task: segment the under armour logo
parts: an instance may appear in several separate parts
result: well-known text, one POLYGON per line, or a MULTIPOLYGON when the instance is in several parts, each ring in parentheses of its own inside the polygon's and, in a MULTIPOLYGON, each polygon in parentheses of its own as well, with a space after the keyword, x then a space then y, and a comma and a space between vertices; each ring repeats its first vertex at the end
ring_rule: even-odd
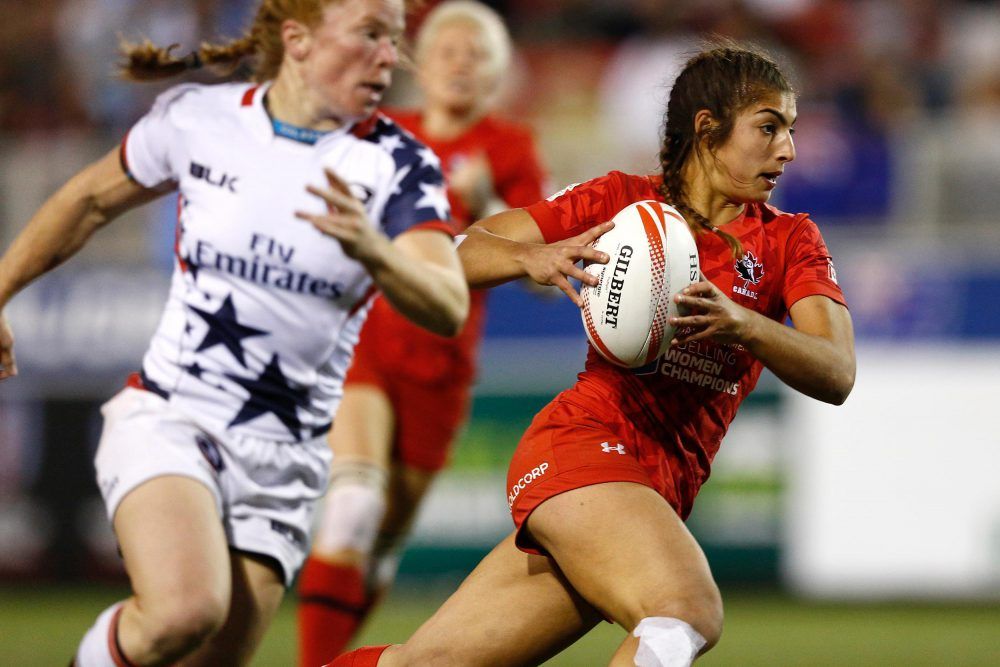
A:
POLYGON ((602 451, 605 453, 617 452, 620 455, 625 455, 626 451, 624 445, 620 444, 620 443, 612 447, 608 442, 601 443, 602 451))

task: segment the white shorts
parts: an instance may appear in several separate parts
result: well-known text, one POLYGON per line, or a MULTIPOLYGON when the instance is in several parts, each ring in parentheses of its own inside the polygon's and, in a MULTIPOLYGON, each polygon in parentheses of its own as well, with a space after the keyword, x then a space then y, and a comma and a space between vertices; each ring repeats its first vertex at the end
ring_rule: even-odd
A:
POLYGON ((231 548, 274 558, 282 567, 286 585, 291 585, 309 550, 310 532, 318 502, 326 491, 332 455, 324 436, 297 443, 285 443, 247 437, 220 437, 199 427, 190 417, 173 409, 164 398, 142 389, 126 388, 102 406, 104 426, 95 460, 97 480, 111 520, 125 495, 151 479, 166 475, 187 476, 204 484, 213 494, 231 548))

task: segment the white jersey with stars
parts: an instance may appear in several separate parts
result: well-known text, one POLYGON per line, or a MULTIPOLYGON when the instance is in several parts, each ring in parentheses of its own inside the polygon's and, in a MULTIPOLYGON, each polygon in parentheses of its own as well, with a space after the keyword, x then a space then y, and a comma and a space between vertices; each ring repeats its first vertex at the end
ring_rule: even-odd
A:
POLYGON ((167 90, 121 142, 122 165, 136 182, 151 189, 171 182, 178 189, 177 263, 166 308, 134 384, 156 392, 211 433, 301 442, 327 431, 342 394, 343 380, 373 292, 373 281, 362 265, 346 256, 338 242, 293 216, 296 210, 322 212, 323 202, 305 191, 306 184, 325 185, 323 170, 327 166, 350 184, 352 192, 364 202, 369 219, 391 238, 417 226, 450 232, 448 206, 439 162, 433 153, 390 120, 378 114, 363 123, 324 134, 313 145, 276 134, 263 101, 268 85, 233 84, 184 85, 167 90))

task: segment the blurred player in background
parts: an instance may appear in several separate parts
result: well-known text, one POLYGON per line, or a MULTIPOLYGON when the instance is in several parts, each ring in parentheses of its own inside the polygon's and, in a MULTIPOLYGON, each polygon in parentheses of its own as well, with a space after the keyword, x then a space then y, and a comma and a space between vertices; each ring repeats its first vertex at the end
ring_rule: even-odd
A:
MULTIPOLYGON (((401 549, 421 501, 439 470, 445 465, 459 429, 467 415, 485 307, 485 292, 475 291, 466 328, 457 338, 447 339, 425 332, 402 319, 383 298, 377 299, 365 325, 346 381, 344 398, 329 438, 334 454, 330 485, 310 556, 299 580, 299 624, 300 664, 316 666, 335 658, 348 644, 377 599, 388 589, 395 575, 401 549)), ((488 115, 511 56, 511 42, 501 18, 492 9, 471 0, 451 0, 436 7, 427 17, 416 39, 417 78, 424 97, 421 109, 389 113, 440 156, 449 189, 453 218, 459 229, 493 212, 541 200, 543 176, 529 130, 488 115)))
POLYGON ((592 349, 576 385, 562 393, 536 416, 516 450, 508 474, 508 499, 517 530, 490 553, 449 600, 403 646, 363 648, 334 660, 333 666, 460 665, 465 667, 539 664, 607 618, 629 632, 610 664, 683 667, 717 643, 722 630, 722 601, 704 555, 684 524, 729 424, 765 366, 792 388, 830 404, 843 403, 854 385, 855 359, 851 321, 821 234, 807 214, 786 214, 766 204, 784 168, 794 159, 795 94, 777 65, 762 52, 725 43, 689 59, 672 87, 662 134, 661 175, 639 177, 617 172, 575 186, 530 207, 498 214, 472 226, 459 251, 471 285, 490 285, 524 276, 562 288, 578 305, 581 301, 568 279, 595 284, 574 262, 609 260, 588 244, 611 226, 605 222, 634 201, 652 199, 669 202, 683 211, 696 236, 704 279, 674 297, 690 313, 670 320, 678 329, 670 350, 649 367, 630 370, 611 365, 592 349))
MULTIPOLYGON (((405 0, 263 0, 246 36, 223 46, 207 44, 181 60, 149 43, 128 48, 124 73, 131 79, 158 79, 206 64, 232 65, 253 56, 255 84, 179 85, 165 92, 116 149, 75 176, 43 205, 0 261, 0 308, 20 289, 79 250, 93 232, 127 209, 178 190, 177 264, 167 305, 139 373, 102 410, 105 422, 96 458, 97 476, 135 594, 101 614, 80 645, 74 661, 79 667, 137 665, 246 665, 307 553, 315 506, 327 487, 330 452, 325 441, 352 351, 375 288, 410 320, 439 334, 456 335, 466 320, 469 297, 451 238, 443 176, 431 152, 389 120, 374 113, 391 78, 405 26, 405 0)), ((11 330, 0 316, 0 378, 16 375, 11 330)))

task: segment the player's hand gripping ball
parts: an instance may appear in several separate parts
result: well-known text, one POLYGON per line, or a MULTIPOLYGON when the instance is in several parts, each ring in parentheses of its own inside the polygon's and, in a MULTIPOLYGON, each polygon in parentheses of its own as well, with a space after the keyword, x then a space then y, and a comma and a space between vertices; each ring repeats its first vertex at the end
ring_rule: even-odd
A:
POLYGON ((608 264, 591 263, 584 270, 600 279, 596 286, 581 285, 583 323, 590 342, 605 359, 616 365, 632 368, 648 365, 667 350, 675 332, 668 319, 681 314, 672 296, 699 279, 699 259, 694 238, 685 220, 675 208, 661 202, 646 200, 629 205, 613 216, 614 228, 600 237, 593 245, 610 256, 608 264))

